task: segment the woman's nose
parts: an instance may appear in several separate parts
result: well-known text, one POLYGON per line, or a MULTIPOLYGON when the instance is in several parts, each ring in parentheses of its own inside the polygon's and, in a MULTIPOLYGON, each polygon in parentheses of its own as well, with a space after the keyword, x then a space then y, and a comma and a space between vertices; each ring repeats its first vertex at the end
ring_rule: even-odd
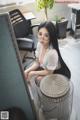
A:
POLYGON ((40 42, 43 43, 44 41, 44 37, 41 37, 40 42))
POLYGON ((44 39, 44 35, 42 35, 41 38, 44 39))

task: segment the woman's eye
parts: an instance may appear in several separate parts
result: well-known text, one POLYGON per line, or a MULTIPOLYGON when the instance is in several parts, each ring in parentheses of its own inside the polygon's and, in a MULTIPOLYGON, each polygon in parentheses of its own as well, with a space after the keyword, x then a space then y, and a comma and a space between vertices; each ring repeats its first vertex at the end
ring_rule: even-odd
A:
POLYGON ((49 34, 48 33, 44 33, 44 34, 40 32, 41 33, 38 33, 39 36, 43 36, 47 38, 49 38, 49 34))
POLYGON ((46 35, 44 36, 48 38, 50 36, 48 34, 44 34, 46 35))
POLYGON ((42 33, 39 33, 40 36, 42 36, 42 33))

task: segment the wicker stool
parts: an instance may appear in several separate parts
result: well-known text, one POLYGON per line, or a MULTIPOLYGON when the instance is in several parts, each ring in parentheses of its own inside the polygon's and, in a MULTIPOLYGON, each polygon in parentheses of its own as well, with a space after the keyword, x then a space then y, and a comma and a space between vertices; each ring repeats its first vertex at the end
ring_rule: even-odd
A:
POLYGON ((43 110, 46 120, 52 119, 53 118, 57 118, 59 120, 68 120, 70 119, 70 115, 72 110, 73 92, 73 86, 72 82, 67 79, 69 78, 67 78, 62 75, 56 74, 51 74, 53 75, 49 75, 43 78, 43 80, 41 80, 40 87, 40 89, 37 85, 37 89, 40 102, 42 110, 43 110))

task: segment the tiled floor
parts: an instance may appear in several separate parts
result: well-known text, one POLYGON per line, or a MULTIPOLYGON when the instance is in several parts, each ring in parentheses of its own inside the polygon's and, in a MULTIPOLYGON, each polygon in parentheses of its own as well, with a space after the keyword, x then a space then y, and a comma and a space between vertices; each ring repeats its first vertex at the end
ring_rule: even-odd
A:
POLYGON ((75 39, 71 37, 67 37, 67 38, 62 40, 59 42, 60 46, 61 53, 65 61, 69 67, 71 71, 71 81, 72 81, 74 85, 74 89, 73 104, 73 108, 71 118, 71 120, 80 120, 80 112, 79 114, 80 108, 80 103, 79 105, 80 97, 80 92, 79 94, 80 88, 80 61, 79 63, 80 59, 80 39, 75 39), (63 40, 64 42, 62 42, 63 40), (64 43, 64 45, 62 44, 64 43))

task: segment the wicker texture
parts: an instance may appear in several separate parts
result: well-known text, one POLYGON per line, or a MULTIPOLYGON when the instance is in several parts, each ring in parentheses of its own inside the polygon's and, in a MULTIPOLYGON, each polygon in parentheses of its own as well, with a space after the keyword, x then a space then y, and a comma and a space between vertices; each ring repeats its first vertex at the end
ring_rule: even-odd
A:
POLYGON ((41 82, 40 87, 41 90, 43 94, 49 97, 55 97, 53 98, 58 97, 65 95, 68 91, 70 87, 69 86, 69 82, 67 78, 61 75, 57 74, 51 74, 53 75, 49 75, 45 77, 44 78, 41 82))
MULTIPOLYGON (((61 89, 61 87, 57 87, 63 92, 59 92, 61 93, 56 95, 52 93, 54 92, 58 93, 56 92, 60 91, 56 89, 55 91, 53 88, 50 87, 55 87, 49 83, 50 82, 52 83, 51 78, 52 78, 52 76, 47 76, 49 77, 46 77, 47 79, 43 79, 40 84, 40 87, 37 86, 38 97, 39 97, 41 107, 44 113, 46 120, 47 120, 51 119, 56 118, 60 120, 69 120, 72 109, 73 97, 73 85, 71 81, 67 81, 67 83, 66 82, 62 82, 61 81, 62 85, 63 83, 63 89, 61 89), (48 89, 51 89, 52 95, 51 93, 50 95, 50 90, 48 89), (46 88, 47 92, 43 91, 44 90, 46 89, 44 88, 46 88), (53 95, 57 97, 52 97, 53 95), (47 80, 48 79, 48 80, 49 82, 47 83, 47 80), (66 83, 66 85, 64 85, 65 83, 66 83), (42 81, 44 80, 45 82, 42 81), (48 78, 50 78, 49 80, 48 78), (43 87, 45 86, 47 87, 43 87), (66 90, 65 88, 66 86, 66 90), (51 97, 49 96, 51 95, 51 97), (59 98, 58 96, 59 94, 59 98), (53 92, 52 91, 53 89, 53 92), (65 91, 67 92, 64 92, 65 91)), ((63 81, 61 78, 62 78, 66 79, 64 81, 68 79, 67 78, 63 76, 59 76, 59 74, 58 76, 60 79, 60 81, 62 80, 63 81)), ((60 82, 59 82, 56 84, 55 86, 59 85, 58 83, 60 83, 60 82)), ((56 78, 55 75, 53 78, 56 78)), ((56 79, 52 80, 55 81, 56 79)), ((58 78, 57 80, 59 81, 59 80, 58 78)), ((61 84, 60 85, 61 86, 62 86, 61 84)))

